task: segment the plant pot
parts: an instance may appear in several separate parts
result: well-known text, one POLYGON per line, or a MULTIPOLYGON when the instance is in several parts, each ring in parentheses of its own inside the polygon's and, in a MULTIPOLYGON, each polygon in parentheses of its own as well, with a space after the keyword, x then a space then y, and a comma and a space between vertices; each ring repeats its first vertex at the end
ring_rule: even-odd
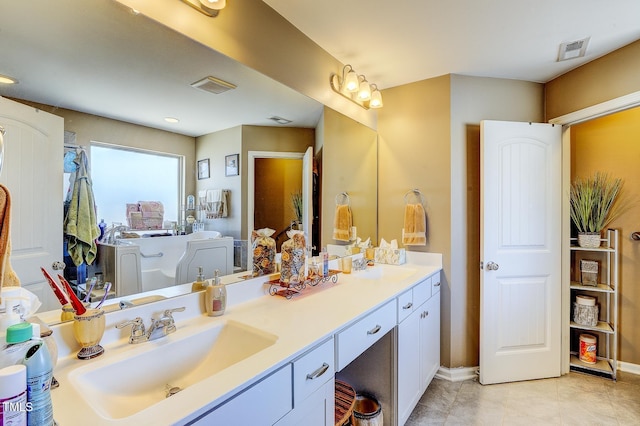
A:
POLYGON ((596 248, 600 247, 601 242, 600 233, 578 233, 578 246, 585 248, 596 248))

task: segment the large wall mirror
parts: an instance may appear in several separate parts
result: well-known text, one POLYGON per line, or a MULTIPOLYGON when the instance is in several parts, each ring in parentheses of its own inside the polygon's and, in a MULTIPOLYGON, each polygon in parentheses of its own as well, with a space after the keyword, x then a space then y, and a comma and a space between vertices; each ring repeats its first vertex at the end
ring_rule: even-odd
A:
MULTIPOLYGON (((18 79, 18 85, 0 85, 0 96, 38 107, 42 110, 63 117, 65 130, 74 133, 76 145, 88 147, 94 142, 173 154, 184 158, 184 197, 204 190, 218 188, 232 190, 231 208, 235 211, 227 218, 206 222, 206 229, 215 230, 239 240, 247 240, 247 187, 254 187, 247 182, 249 152, 293 151, 302 153, 311 145, 324 173, 335 178, 320 184, 317 226, 328 229, 332 224, 331 207, 335 194, 350 190, 355 201, 354 221, 363 236, 377 240, 375 215, 376 209, 376 138, 376 132, 352 121, 357 131, 349 132, 344 126, 351 120, 259 73, 111 0, 60 0, 55 2, 9 2, 0 15, 0 50, 2 57, 0 73, 18 79), (349 134, 352 139, 363 135, 362 128, 366 134, 349 167, 344 167, 345 150, 336 149, 333 145, 348 142, 341 135, 349 134), (239 154, 239 174, 231 177, 220 171, 226 156, 239 154), (208 83, 217 94, 195 88, 191 85, 207 77, 213 77, 236 87, 232 88, 209 78, 208 83), (197 162, 204 159, 209 159, 210 173, 208 179, 198 179, 197 162), (363 173, 359 163, 363 158, 367 161, 366 172, 372 174, 356 185, 363 173), (291 138, 299 140, 298 146, 293 142, 281 143, 291 138), (168 123, 166 117, 177 118, 178 122, 168 123)), ((333 243, 324 236, 323 229, 320 244, 333 243)), ((113 164, 114 174, 119 168, 113 164)))

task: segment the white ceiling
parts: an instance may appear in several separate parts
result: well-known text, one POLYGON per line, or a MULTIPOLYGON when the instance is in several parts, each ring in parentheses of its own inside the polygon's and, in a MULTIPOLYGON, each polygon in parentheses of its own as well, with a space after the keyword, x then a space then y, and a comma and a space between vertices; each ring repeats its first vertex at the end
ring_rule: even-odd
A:
MULTIPOLYGON (((293 126, 314 127, 322 108, 320 104, 228 58, 139 15, 132 15, 127 8, 112 0, 61 0, 3 1, 0 16, 0 73, 18 78, 21 82, 13 87, 0 86, 0 95, 24 99, 195 136, 244 124, 275 125, 267 118, 274 115, 293 120, 293 126), (198 91, 188 85, 209 74, 238 85, 237 89, 218 95, 198 91), (169 124, 162 120, 167 116, 180 118, 179 124, 169 124)), ((545 82, 561 74, 640 38, 640 0, 476 0, 400 0, 393 2, 378 0, 263 0, 341 62, 348 63, 382 89, 450 73, 545 82), (556 63, 559 43, 591 36, 586 58, 556 63)))
POLYGON ((263 0, 304 33, 341 62, 350 64, 370 81, 377 83, 380 88, 387 88, 451 73, 469 75, 546 82, 576 67, 640 39, 640 0, 338 0, 307 1, 293 0, 263 0), (557 63, 558 49, 561 43, 584 38, 591 37, 585 58, 557 63))
POLYGON ((259 125, 276 125, 268 117, 277 116, 291 120, 296 127, 315 127, 322 109, 322 105, 243 65, 163 26, 141 15, 133 15, 129 9, 112 0, 59 0, 11 1, 1 0, 0 17, 0 73, 17 78, 20 84, 10 86, 0 85, 0 95, 98 115, 192 136, 198 136, 244 124, 259 125), (190 84, 210 75, 237 85, 237 89, 217 95, 194 89, 190 84), (165 123, 164 117, 178 117, 181 122, 174 124, 165 123))

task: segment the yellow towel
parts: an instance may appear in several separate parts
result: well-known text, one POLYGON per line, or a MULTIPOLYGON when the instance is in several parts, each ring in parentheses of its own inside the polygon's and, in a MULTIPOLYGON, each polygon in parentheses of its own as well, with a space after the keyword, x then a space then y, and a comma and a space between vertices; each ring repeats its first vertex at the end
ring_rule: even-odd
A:
POLYGON ((350 241, 350 232, 352 225, 352 217, 351 210, 349 205, 337 205, 336 207, 334 220, 333 239, 340 241, 350 241))
POLYGON ((426 245, 426 215, 422 204, 408 204, 405 206, 404 219, 404 227, 402 237, 403 245, 426 245))
POLYGON ((10 235, 10 216, 11 202, 9 190, 5 186, 0 184, 0 289, 4 286, 20 286, 20 281, 14 270, 12 268, 10 261, 11 248, 10 235))

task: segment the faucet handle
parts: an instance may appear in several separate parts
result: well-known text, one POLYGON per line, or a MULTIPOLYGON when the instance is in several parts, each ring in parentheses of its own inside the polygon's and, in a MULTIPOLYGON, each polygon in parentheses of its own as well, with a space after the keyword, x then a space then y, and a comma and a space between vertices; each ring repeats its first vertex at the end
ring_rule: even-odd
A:
POLYGON ((137 343, 144 340, 146 336, 146 332, 144 324, 142 318, 138 317, 132 320, 126 320, 116 324, 115 326, 117 329, 121 329, 130 325, 132 326, 131 333, 129 340, 130 343, 137 343))
POLYGON ((172 333, 176 331, 175 321, 172 315, 175 312, 181 312, 185 310, 185 307, 180 307, 178 308, 168 309, 164 311, 164 314, 160 321, 164 321, 164 329, 165 335, 172 333))
POLYGON ((168 309, 164 311, 164 317, 167 317, 173 319, 172 314, 175 312, 183 312, 185 309, 184 305, 183 307, 168 309))

